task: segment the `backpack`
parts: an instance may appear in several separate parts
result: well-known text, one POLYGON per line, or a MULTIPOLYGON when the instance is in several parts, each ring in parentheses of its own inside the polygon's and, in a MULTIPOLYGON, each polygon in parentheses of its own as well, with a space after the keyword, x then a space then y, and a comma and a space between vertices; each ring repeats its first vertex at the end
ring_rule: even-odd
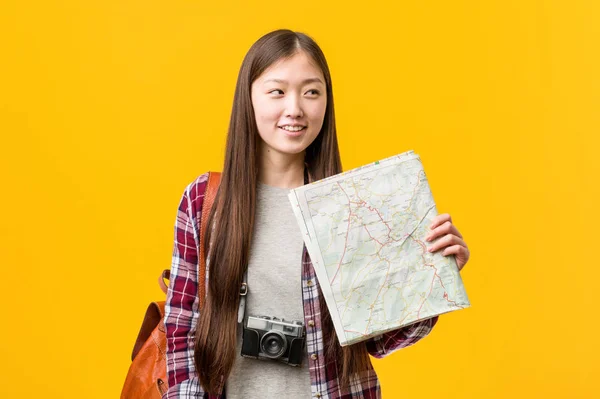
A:
MULTIPOLYGON (((132 352, 132 363, 129 368, 121 394, 121 399, 160 399, 167 390, 166 353, 166 339, 164 321, 165 300, 157 302, 151 302, 147 309, 132 352)), ((217 172, 209 172, 209 175, 202 208, 200 232, 200 243, 204 243, 208 215, 213 204, 220 181, 221 174, 217 172)), ((198 282, 205 281, 205 255, 203 245, 199 247, 199 259, 198 282)), ((165 280, 170 278, 170 269, 162 272, 159 278, 159 286, 166 295, 167 291, 165 280)), ((205 284, 198 284, 198 293, 200 300, 200 308, 203 304, 205 296, 205 284)))

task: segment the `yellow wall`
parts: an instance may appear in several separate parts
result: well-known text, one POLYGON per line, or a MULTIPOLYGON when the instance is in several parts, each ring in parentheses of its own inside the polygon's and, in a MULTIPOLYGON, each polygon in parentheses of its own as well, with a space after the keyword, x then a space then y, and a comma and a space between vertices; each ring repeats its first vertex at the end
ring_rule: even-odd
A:
POLYGON ((155 280, 161 270, 170 266, 176 208, 184 186, 202 172, 221 169, 225 136, 238 68, 248 47, 264 33, 283 26, 309 33, 322 45, 332 71, 343 160, 345 170, 413 148, 421 156, 440 212, 449 212, 472 250, 472 259, 462 273, 472 308, 444 315, 430 336, 416 345, 375 363, 386 398, 431 397, 461 398, 590 397, 597 388, 599 347, 597 309, 600 275, 597 257, 600 100, 600 4, 595 1, 398 1, 380 2, 262 1, 254 7, 243 1, 38 1, 4 0, 0 6, 0 168, 1 172, 0 243, 2 322, 0 345, 2 397, 117 398, 129 363, 130 352, 148 301, 163 298, 155 280))

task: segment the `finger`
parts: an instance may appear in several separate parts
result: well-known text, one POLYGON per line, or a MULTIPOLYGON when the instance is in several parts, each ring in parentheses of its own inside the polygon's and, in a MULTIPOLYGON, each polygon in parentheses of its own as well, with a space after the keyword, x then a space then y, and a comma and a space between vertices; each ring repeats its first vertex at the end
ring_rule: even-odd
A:
POLYGON ((448 221, 452 224, 452 220, 450 215, 446 213, 444 214, 440 214, 433 218, 430 227, 430 229, 434 229, 438 226, 448 221))
POLYGON ((431 233, 424 239, 427 241, 433 241, 437 237, 447 234, 451 234, 455 235, 460 238, 464 238, 463 237, 456 227, 449 221, 446 221, 440 226, 431 231, 431 233))
POLYGON ((442 254, 444 256, 454 255, 457 262, 458 269, 460 272, 466 264, 469 258, 469 252, 468 248, 459 245, 455 245, 450 247, 446 248, 442 254), (460 260, 462 257, 462 261, 460 260))
POLYGON ((462 254, 466 255, 467 249, 467 248, 461 245, 457 244, 458 245, 453 245, 446 248, 444 250, 442 253, 443 257, 451 254, 457 255, 461 255, 462 254))
POLYGON ((428 251, 433 253, 434 252, 449 246, 452 245, 460 245, 466 247, 466 243, 461 238, 451 234, 447 234, 429 247, 428 251))

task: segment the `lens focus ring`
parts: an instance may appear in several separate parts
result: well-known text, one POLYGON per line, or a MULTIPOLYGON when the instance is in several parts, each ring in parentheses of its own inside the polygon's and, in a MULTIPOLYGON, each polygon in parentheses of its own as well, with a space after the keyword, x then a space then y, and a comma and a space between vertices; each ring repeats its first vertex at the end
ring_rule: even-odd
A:
POLYGON ((272 358, 278 358, 282 356, 285 352, 287 348, 287 341, 285 336, 281 332, 272 330, 262 336, 260 343, 260 346, 262 354, 267 357, 272 358))

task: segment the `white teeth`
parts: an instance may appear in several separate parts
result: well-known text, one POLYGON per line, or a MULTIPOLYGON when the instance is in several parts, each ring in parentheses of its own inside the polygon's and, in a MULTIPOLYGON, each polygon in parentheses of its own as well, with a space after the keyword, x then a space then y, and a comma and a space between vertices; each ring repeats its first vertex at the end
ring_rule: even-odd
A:
POLYGON ((282 126, 281 128, 287 131, 296 132, 297 132, 303 129, 305 127, 301 126, 282 126))

